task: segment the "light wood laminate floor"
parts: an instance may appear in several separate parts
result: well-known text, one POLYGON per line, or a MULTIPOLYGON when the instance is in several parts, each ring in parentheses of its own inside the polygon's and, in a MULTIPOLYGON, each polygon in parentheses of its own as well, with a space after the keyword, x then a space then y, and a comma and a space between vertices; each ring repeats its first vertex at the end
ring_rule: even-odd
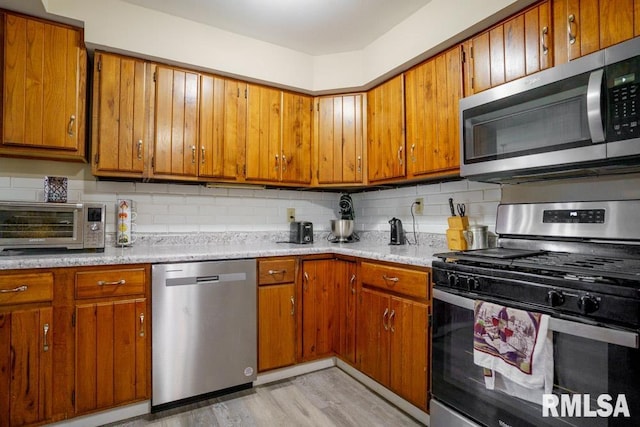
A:
POLYGON ((339 369, 334 367, 246 390, 186 406, 143 416, 110 425, 125 427, 230 426, 263 426, 267 427, 282 426, 316 426, 320 427, 341 426, 418 426, 422 425, 339 369))

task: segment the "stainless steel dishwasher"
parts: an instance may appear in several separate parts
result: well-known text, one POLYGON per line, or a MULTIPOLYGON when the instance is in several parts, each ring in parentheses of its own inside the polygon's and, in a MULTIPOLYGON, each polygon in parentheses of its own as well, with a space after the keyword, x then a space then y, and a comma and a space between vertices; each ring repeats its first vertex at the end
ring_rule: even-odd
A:
POLYGON ((237 389, 251 386, 256 377, 257 365, 256 286, 256 259, 242 260, 199 262, 153 265, 152 270, 152 404, 153 409, 187 399, 231 388, 237 389))

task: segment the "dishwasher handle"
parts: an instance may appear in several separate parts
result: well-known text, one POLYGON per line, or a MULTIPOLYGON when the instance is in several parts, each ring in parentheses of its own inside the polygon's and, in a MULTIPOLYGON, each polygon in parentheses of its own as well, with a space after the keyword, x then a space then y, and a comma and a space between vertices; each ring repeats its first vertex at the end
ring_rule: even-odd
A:
POLYGON ((247 277, 247 273, 234 272, 236 273, 230 273, 216 274, 201 276, 179 277, 165 278, 165 286, 171 286, 198 285, 217 284, 223 282, 238 282, 245 281, 247 277))

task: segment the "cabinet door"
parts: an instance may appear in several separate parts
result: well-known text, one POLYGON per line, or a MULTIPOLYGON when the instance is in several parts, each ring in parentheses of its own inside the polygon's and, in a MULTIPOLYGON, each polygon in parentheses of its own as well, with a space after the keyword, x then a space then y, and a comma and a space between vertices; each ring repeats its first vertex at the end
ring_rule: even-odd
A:
POLYGON ((147 65, 144 61, 96 51, 95 57, 94 90, 93 144, 94 152, 92 174, 97 175, 138 177, 143 175, 146 156, 146 127, 148 110, 147 65))
POLYGON ((389 363, 390 358, 389 317, 390 312, 389 297, 385 294, 368 289, 363 287, 360 292, 358 311, 357 350, 356 348, 357 365, 360 370, 384 385, 389 386, 389 363))
POLYGON ((553 37, 551 23, 551 6, 548 1, 541 3, 537 6, 525 12, 524 16, 525 38, 525 56, 526 66, 525 73, 528 75, 553 66, 553 37))
POLYGON ((53 369, 52 360, 54 330, 52 320, 52 308, 42 308, 15 311, 0 314, 0 425, 7 426, 31 424, 45 421, 51 418, 53 397, 53 369))
POLYGON ((331 354, 333 349, 334 323, 334 260, 314 260, 303 262, 302 305, 302 358, 306 360, 331 354))
POLYGON ((462 67, 461 46, 457 46, 416 67, 406 73, 406 116, 408 159, 407 176, 410 178, 426 174, 456 170, 459 166, 459 100, 462 96, 462 67))
POLYGON ((307 184, 311 182, 311 146, 313 97, 285 92, 282 98, 282 129, 281 170, 281 181, 287 182, 307 184))
POLYGON ((405 176, 405 149, 404 120, 404 78, 402 74, 368 92, 368 117, 367 121, 368 133, 368 176, 370 182, 380 181, 395 178, 401 178, 405 176))
POLYGON ((271 369, 295 364, 295 320, 296 312, 295 287, 293 283, 278 285, 258 286, 258 370, 261 372, 271 369))
POLYGON ((195 178, 197 174, 198 144, 198 115, 199 75, 195 73, 163 66, 157 66, 155 74, 156 87, 155 122, 155 137, 153 171, 153 175, 166 175, 176 178, 195 178))
POLYGON ((149 398, 148 347, 149 343, 147 330, 148 314, 146 299, 119 301, 76 305, 76 414, 149 398))
POLYGON ((335 308, 334 310, 336 318, 334 321, 335 326, 334 333, 334 351, 345 360, 352 364, 355 364, 356 322, 356 306, 357 286, 356 263, 344 260, 335 260, 332 266, 334 274, 335 292, 335 308))
POLYGON ((282 164, 281 153, 281 91, 275 89, 249 84, 247 88, 248 93, 246 155, 246 179, 258 181, 279 181, 282 164))
POLYGON ((246 84, 235 81, 207 75, 201 75, 200 113, 200 130, 199 176, 203 177, 220 178, 227 180, 243 179, 243 160, 245 141, 246 113, 246 84))
POLYGON ((427 406, 427 389, 429 385, 429 369, 428 346, 430 342, 429 338, 428 315, 428 304, 416 302, 403 298, 391 297, 391 310, 389 316, 389 327, 391 343, 390 360, 390 388, 397 393, 415 405, 425 410, 427 406))
POLYGON ((319 97, 318 102, 317 115, 318 119, 317 154, 317 179, 319 184, 352 183, 363 183, 363 140, 364 136, 363 117, 363 95, 359 94, 319 97))
POLYGON ((84 124, 86 83, 86 55, 80 30, 35 19, 4 13, 3 125, 2 152, 14 154, 34 155, 78 159, 84 158, 85 152, 84 124))

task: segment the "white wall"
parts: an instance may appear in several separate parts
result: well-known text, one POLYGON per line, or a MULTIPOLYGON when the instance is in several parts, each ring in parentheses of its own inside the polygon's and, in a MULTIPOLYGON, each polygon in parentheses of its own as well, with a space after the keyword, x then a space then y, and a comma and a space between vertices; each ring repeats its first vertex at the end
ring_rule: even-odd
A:
MULTIPOLYGON (((313 56, 176 17, 147 9, 118 0, 33 0, 42 2, 49 13, 84 22, 87 45, 183 64, 189 64, 198 68, 309 92, 336 91, 347 88, 359 88, 420 58, 428 52, 432 54, 444 44, 450 44, 486 24, 488 19, 493 21, 528 4, 534 0, 459 0, 455 2, 448 0, 433 0, 407 19, 362 50, 333 55, 313 56)), ((17 0, 7 0, 13 5, 17 0)))

